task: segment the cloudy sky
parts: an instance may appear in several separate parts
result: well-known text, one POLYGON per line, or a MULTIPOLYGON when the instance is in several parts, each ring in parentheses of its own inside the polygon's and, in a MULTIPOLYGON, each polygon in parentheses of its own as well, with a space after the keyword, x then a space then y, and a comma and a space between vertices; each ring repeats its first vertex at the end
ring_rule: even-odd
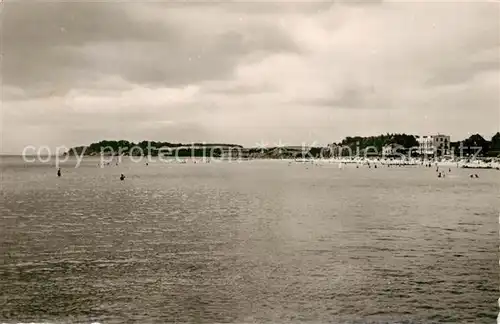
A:
POLYGON ((156 140, 176 142, 206 141, 254 145, 258 142, 297 144, 304 142, 323 144, 340 140, 346 136, 399 132, 422 134, 439 132, 449 134, 455 141, 477 131, 489 137, 499 129, 500 6, 498 2, 471 3, 446 1, 390 2, 263 2, 171 3, 146 1, 74 3, 63 2, 26 3, 6 0, 2 12, 2 75, 1 153, 18 153, 27 145, 69 146, 86 144, 103 139, 156 140))

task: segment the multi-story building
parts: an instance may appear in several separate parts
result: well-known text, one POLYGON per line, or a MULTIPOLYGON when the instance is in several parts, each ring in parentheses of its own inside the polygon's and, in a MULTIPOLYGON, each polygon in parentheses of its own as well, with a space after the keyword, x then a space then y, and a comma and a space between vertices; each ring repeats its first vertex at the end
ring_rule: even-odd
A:
POLYGON ((417 137, 417 142, 418 140, 419 146, 418 153, 422 155, 444 155, 450 153, 450 136, 438 134, 439 135, 421 136, 417 137))
POLYGON ((399 153, 402 153, 403 148, 404 149, 403 145, 392 143, 394 144, 389 144, 382 147, 382 155, 384 156, 388 156, 395 155, 399 153))

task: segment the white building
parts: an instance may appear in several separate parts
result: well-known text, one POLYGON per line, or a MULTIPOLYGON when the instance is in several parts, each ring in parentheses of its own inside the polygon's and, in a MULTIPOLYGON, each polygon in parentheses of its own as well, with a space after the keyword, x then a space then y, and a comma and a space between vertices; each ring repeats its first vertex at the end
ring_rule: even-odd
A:
POLYGON ((450 136, 438 134, 439 135, 421 136, 417 137, 417 142, 418 140, 419 146, 418 153, 422 155, 434 155, 438 154, 442 155, 449 154, 450 150, 450 136))
POLYGON ((398 144, 387 144, 389 145, 385 145, 382 149, 382 155, 384 156, 388 156, 395 155, 399 153, 401 153, 401 151, 404 147, 402 145, 398 144))

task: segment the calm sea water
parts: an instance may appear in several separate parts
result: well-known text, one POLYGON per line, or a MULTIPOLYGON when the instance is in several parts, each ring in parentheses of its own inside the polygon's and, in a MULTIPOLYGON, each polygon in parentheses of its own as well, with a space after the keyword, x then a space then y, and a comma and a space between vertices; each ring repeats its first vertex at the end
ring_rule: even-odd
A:
POLYGON ((54 165, 26 164, 17 158, 3 158, 1 166, 0 239, 0 322, 24 321, 128 323, 296 322, 373 323, 494 323, 496 318, 499 282, 498 269, 498 219, 500 171, 478 170, 479 179, 469 179, 470 170, 452 169, 445 179, 437 179, 435 170, 420 167, 340 169, 335 165, 317 166, 260 161, 236 163, 188 164, 134 164, 97 168, 97 160, 88 160, 78 169, 63 165, 63 176, 57 179, 54 165), (119 173, 125 173, 127 180, 119 181, 119 173))

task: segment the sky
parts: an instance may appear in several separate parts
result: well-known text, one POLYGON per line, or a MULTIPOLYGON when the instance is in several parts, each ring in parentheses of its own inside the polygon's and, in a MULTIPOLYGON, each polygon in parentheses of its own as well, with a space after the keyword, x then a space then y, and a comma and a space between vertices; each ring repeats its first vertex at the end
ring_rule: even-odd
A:
POLYGON ((170 2, 152 1, 63 2, 49 1, 34 3, 6 0, 1 11, 2 92, 0 153, 18 153, 28 145, 49 147, 85 145, 105 139, 109 140, 238 143, 246 146, 283 144, 294 145, 322 145, 338 141, 347 136, 366 136, 397 132, 421 135, 440 133, 452 136, 452 140, 459 140, 477 132, 489 137, 500 129, 500 2, 417 1, 350 1, 299 2, 279 1, 170 2))

